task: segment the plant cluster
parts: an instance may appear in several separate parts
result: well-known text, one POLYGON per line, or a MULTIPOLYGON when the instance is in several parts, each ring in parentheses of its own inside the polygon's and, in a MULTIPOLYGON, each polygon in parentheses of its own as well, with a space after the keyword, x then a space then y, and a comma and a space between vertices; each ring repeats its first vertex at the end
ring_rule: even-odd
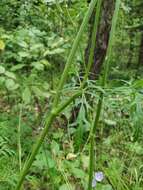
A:
POLYGON ((143 150, 142 142, 143 132, 142 126, 143 108, 143 82, 142 77, 143 59, 142 55, 143 49, 143 38, 141 1, 115 0, 111 6, 107 0, 93 0, 89 1, 71 0, 28 0, 24 1, 12 0, 0 0, 0 89, 0 104, 1 108, 0 117, 0 190, 115 190, 142 190, 143 182, 143 168, 142 164, 143 150), (93 67, 95 63, 100 65, 99 73, 93 78, 93 67), (107 31, 99 32, 107 25, 107 31), (105 15, 110 19, 104 18, 105 15))

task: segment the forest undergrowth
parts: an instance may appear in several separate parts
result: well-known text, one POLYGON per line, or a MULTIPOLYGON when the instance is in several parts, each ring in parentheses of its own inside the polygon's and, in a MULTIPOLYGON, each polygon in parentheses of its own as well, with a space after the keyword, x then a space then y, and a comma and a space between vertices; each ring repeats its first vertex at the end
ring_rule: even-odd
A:
POLYGON ((143 99, 143 59, 141 55, 142 51, 142 18, 139 5, 137 0, 131 3, 126 0, 115 0, 112 6, 108 7, 112 14, 104 24, 106 12, 106 0, 92 0, 90 3, 84 0, 84 2, 63 0, 59 1, 54 0, 46 1, 30 1, 20 2, 16 0, 6 2, 2 0, 0 6, 0 100, 0 190, 118 190, 143 190, 143 184, 143 99), (98 65, 100 61, 99 73, 94 73, 91 65, 98 65), (110 23, 109 35, 101 28, 110 23), (90 37, 90 48, 87 42, 90 37), (86 51, 87 46, 91 51, 86 51), (94 17, 93 24, 91 17, 94 17))

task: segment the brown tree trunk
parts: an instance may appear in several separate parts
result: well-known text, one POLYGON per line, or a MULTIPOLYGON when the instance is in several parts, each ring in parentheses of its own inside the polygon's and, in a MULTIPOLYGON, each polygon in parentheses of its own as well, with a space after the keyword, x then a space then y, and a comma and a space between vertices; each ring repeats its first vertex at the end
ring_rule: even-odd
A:
MULTIPOLYGON (((100 22, 98 29, 96 44, 96 47, 94 51, 94 58, 91 70, 90 79, 93 79, 98 78, 98 77, 100 73, 101 67, 103 63, 106 53, 108 45, 109 35, 111 27, 111 22, 113 14, 115 2, 114 0, 104 0, 102 6, 102 11, 101 15, 100 22)), ((95 16, 95 14, 94 12, 90 20, 89 27, 89 32, 88 43, 87 47, 85 51, 85 63, 87 64, 89 56, 89 53, 91 45, 91 39, 93 28, 95 16)))

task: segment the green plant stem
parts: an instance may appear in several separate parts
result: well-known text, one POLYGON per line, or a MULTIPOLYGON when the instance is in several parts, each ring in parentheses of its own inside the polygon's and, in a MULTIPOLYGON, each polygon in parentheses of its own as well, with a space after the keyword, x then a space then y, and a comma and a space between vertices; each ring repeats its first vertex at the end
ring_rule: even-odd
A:
POLYGON ((19 119, 18 128, 18 152, 19 166, 19 167, 20 172, 22 167, 21 160, 21 151, 22 153, 21 144, 21 125, 22 111, 22 105, 20 105, 19 119))
POLYGON ((28 171, 31 166, 38 151, 47 133, 47 131, 49 127, 46 127, 51 125, 53 120, 55 116, 53 113, 51 113, 46 121, 46 125, 45 123, 46 126, 42 132, 39 138, 34 146, 32 150, 32 152, 29 158, 26 162, 22 170, 22 172, 20 176, 20 178, 16 187, 16 190, 20 190, 23 183, 24 179, 27 174, 28 171))
MULTIPOLYGON (((44 140, 45 136, 46 136, 53 121, 56 116, 55 108, 57 107, 60 99, 61 91, 65 82, 67 78, 68 72, 73 60, 75 55, 82 35, 87 25, 90 18, 95 7, 96 3, 97 0, 92 0, 90 4, 87 12, 82 23, 76 38, 74 42, 70 53, 62 75, 60 80, 59 85, 57 89, 53 104, 52 109, 52 110, 46 120, 45 124, 44 129, 41 133, 39 138, 34 146, 32 150, 32 152, 23 169, 20 176, 18 183, 16 187, 16 190, 20 190, 21 187, 23 183, 25 177, 32 164, 37 153, 41 145, 44 140)), ((66 107, 64 106, 63 106, 64 108, 66 107)), ((67 103, 66 106, 68 105, 67 103)), ((60 110, 61 112, 61 109, 60 110)))
MULTIPOLYGON (((87 79, 88 79, 89 74, 91 67, 93 63, 94 56, 94 52, 96 44, 96 40, 98 29, 98 27, 100 19, 100 14, 101 10, 102 0, 97 0, 97 3, 95 16, 93 29, 91 39, 91 46, 89 54, 89 58, 88 61, 87 66, 83 80, 80 86, 81 90, 82 89, 85 87, 87 79)), ((82 141, 81 142, 82 136, 82 126, 79 126, 77 136, 76 138, 78 142, 78 149, 80 145, 82 141)))
POLYGON ((87 26, 89 20, 95 7, 97 0, 92 0, 90 4, 87 12, 82 23, 78 33, 74 42, 70 53, 66 63, 65 68, 61 77, 61 79, 59 83, 59 86, 58 86, 54 101, 54 108, 58 104, 61 92, 62 89, 65 82, 66 81, 69 70, 74 58, 77 51, 78 46, 81 38, 86 26, 87 26))
POLYGON ((90 155, 89 168, 89 179, 88 186, 88 190, 92 190, 92 184, 93 174, 95 163, 94 149, 95 141, 96 130, 99 120, 102 108, 103 100, 103 93, 99 94, 101 95, 99 101, 98 100, 97 111, 96 116, 93 123, 92 131, 90 137, 90 153, 89 151, 90 155))
POLYGON ((63 110, 72 102, 78 97, 82 95, 82 91, 79 91, 76 93, 70 98, 62 104, 56 109, 54 111, 56 114, 57 116, 59 112, 60 114, 62 110, 63 110))
MULTIPOLYGON (((92 186, 93 174, 95 162, 94 150, 95 140, 95 135, 101 113, 103 102, 104 95, 103 92, 101 92, 99 98, 100 96, 97 107, 97 112, 93 123, 92 132, 90 138, 90 154, 89 171, 89 177, 88 190, 92 190, 92 186)), ((110 64, 112 49, 113 44, 114 40, 115 31, 117 22, 118 16, 120 5, 121 0, 116 0, 115 9, 112 21, 112 25, 110 33, 109 42, 108 46, 107 51, 106 57, 104 63, 104 70, 102 82, 102 87, 105 88, 106 86, 106 85, 108 74, 110 64)))
POLYGON ((38 152, 38 151, 41 146, 44 139, 47 134, 52 123, 55 117, 76 98, 82 94, 80 90, 80 93, 78 90, 78 92, 62 104, 58 106, 58 108, 53 109, 47 118, 45 122, 45 126, 32 150, 32 152, 30 156, 27 160, 22 170, 19 181, 18 182, 18 186, 17 184, 16 190, 20 190, 21 186, 23 183, 24 179, 27 174, 27 173, 33 162, 35 157, 38 152))

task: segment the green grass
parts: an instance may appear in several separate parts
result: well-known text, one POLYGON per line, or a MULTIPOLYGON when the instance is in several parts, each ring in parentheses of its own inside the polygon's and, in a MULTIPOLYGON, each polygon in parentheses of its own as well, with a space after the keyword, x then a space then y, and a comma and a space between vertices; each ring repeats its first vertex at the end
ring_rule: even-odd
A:
MULTIPOLYGON (((97 171, 100 170, 104 172, 105 178, 103 182, 97 185, 96 189, 131 190, 141 190, 143 185, 142 164, 143 147, 142 146, 142 130, 138 135, 137 140, 134 136, 138 122, 136 118, 140 118, 140 113, 136 107, 140 102, 141 104, 143 97, 139 94, 137 89, 133 88, 140 81, 128 85, 126 84, 112 89, 110 87, 105 95, 104 104, 104 111, 101 116, 99 123, 100 127, 97 129, 96 140, 96 164, 97 171)), ((76 152, 76 145, 73 139, 76 129, 76 128, 69 125, 69 129, 63 127, 62 129, 63 121, 57 118, 57 120, 54 124, 53 129, 50 133, 49 138, 46 138, 44 145, 37 156, 28 176, 24 187, 27 189, 33 190, 45 188, 53 190, 64 189, 75 189, 79 188, 82 190, 86 190, 88 182, 88 163, 89 157, 88 152, 89 146, 89 142, 87 142, 88 133, 88 129, 84 131, 84 135, 83 144, 84 144, 78 152, 76 152)), ((11 150, 15 150, 15 140, 7 143, 6 138, 17 134, 16 124, 12 126, 15 132, 10 133, 9 128, 11 123, 14 123, 14 118, 7 113, 3 114, 1 112, 1 131, 3 128, 3 134, 4 134, 7 147, 4 150, 8 153, 1 156, 0 181, 0 185, 1 189, 10 190, 14 187, 17 180, 19 168, 18 152, 11 153, 11 150), (9 118, 9 122, 5 121, 9 118)), ((25 159, 25 154, 29 151, 29 147, 31 147, 31 138, 26 138, 26 140, 22 141, 22 146, 26 152, 22 152, 23 157, 22 164, 25 159)), ((90 83, 90 91, 92 94, 95 102, 94 106, 96 106, 97 100, 97 94, 95 97, 94 83, 90 83)), ((87 102, 83 102, 86 110, 88 110, 88 118, 90 118, 93 110, 88 107, 87 102)), ((69 108, 66 113, 68 118, 69 108)), ((28 113, 24 120, 28 119, 28 113)), ((87 119, 86 114, 84 120, 87 119)), ((35 129, 34 137, 37 129, 35 129)), ((31 127, 33 122, 31 121, 31 127)), ((85 120, 84 124, 86 128, 85 120)))
POLYGON ((89 10, 87 0, 66 1, 62 0, 58 2, 51 0, 46 4, 42 1, 38 2, 34 1, 30 1, 25 4, 16 0, 2 0, 0 4, 1 23, 0 32, 0 123, 0 190, 15 190, 23 186, 22 190, 85 190, 89 189, 96 190, 143 190, 143 147, 142 143, 143 135, 143 84, 142 67, 136 69, 138 59, 141 31, 133 31, 134 35, 130 35, 129 24, 133 25, 142 22, 138 14, 139 10, 135 11, 133 7, 133 3, 126 0, 122 1, 115 34, 115 27, 120 0, 116 1, 116 10, 113 18, 110 37, 104 67, 98 80, 92 80, 88 79, 90 68, 93 61, 94 47, 100 45, 95 43, 100 35, 97 35, 99 24, 102 29, 102 24, 99 19, 103 16, 105 10, 102 9, 101 0, 92 0, 89 10), (84 62, 84 54, 88 36, 88 26, 91 15, 96 3, 96 14, 92 37, 91 50, 87 67, 84 62), (91 188, 92 177, 91 173, 101 171, 104 173, 104 181, 98 182, 95 188, 91 188), (127 69, 126 67, 131 55, 133 56, 131 66, 127 69), (94 162, 91 162, 91 171, 89 171, 89 159, 95 157, 94 162), (95 123, 93 132, 92 128, 96 113, 99 113, 95 123), (36 147, 33 151, 31 157, 31 150, 37 140, 36 147), (85 72, 85 76, 81 79, 80 71, 85 72), (129 52, 130 45, 134 46, 133 52, 129 52), (92 147, 90 144, 91 136, 94 137, 92 147), (20 180, 19 179, 20 171, 24 171, 20 180), (88 11, 84 19, 83 18, 88 8, 88 11), (36 139, 42 134, 39 141, 36 139), (91 147, 91 156, 88 154, 91 147), (107 80, 109 73, 109 82, 107 80), (63 76, 61 74, 64 69, 63 76))

